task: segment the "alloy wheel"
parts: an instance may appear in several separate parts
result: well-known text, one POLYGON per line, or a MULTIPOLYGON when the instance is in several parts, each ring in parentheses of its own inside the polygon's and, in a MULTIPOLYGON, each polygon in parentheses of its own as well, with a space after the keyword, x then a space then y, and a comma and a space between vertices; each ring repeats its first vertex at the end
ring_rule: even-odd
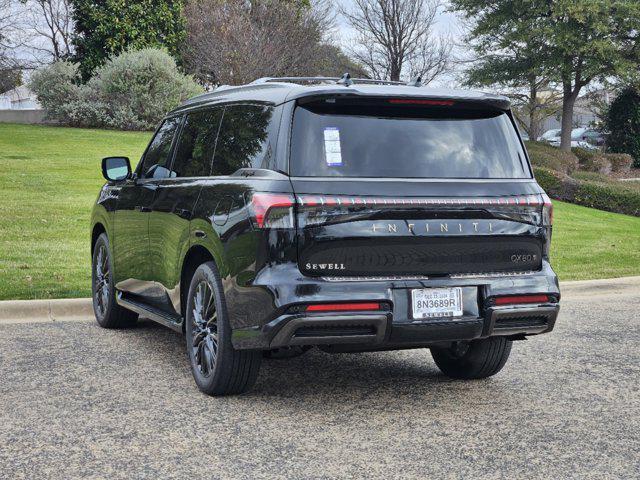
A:
POLYGON ((96 301, 96 306, 100 317, 104 317, 105 314, 108 307, 109 298, 110 276, 108 257, 108 253, 105 245, 100 245, 96 257, 95 270, 94 294, 96 301))
POLYGON ((191 331, 192 343, 191 341, 192 357, 195 365, 201 374, 206 377, 210 376, 214 372, 218 351, 218 335, 217 312, 215 306, 215 299, 213 291, 211 287, 207 282, 203 280, 197 286, 194 292, 193 302, 191 331))

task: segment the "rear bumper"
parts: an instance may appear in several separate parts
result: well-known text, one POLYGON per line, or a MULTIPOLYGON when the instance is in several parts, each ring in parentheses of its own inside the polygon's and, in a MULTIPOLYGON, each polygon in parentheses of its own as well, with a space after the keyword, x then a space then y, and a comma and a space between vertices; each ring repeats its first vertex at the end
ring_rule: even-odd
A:
POLYGON ((298 345, 336 345, 355 344, 369 347, 377 347, 426 346, 443 342, 478 339, 493 336, 519 336, 545 333, 553 329, 559 310, 558 304, 529 307, 517 307, 506 310, 489 309, 484 317, 414 322, 393 322, 393 314, 321 315, 297 316, 293 318, 282 317, 272 323, 273 335, 266 334, 269 348, 275 348, 298 345))
MULTIPOLYGON (((486 299, 495 296, 545 293, 559 300, 560 296, 557 278, 546 261, 543 270, 528 275, 452 278, 345 281, 329 281, 289 275, 282 284, 274 282, 268 286, 273 295, 263 295, 263 299, 272 298, 269 309, 266 300, 260 308, 254 308, 253 312, 265 311, 265 320, 259 319, 257 326, 233 325, 232 343, 236 349, 269 349, 297 345, 339 345, 365 349, 387 349, 436 345, 446 342, 478 339, 493 336, 519 337, 550 332, 554 327, 559 310, 558 302, 551 303, 495 307, 487 304, 486 299), (455 319, 437 319, 415 320, 411 318, 410 291, 415 288, 454 287, 462 287, 465 306, 463 316, 455 319), (296 308, 302 304, 328 302, 347 302, 351 301, 377 301, 389 306, 389 311, 323 313, 312 313, 296 308)), ((228 308, 233 317, 234 306, 232 301, 228 308)), ((244 293, 249 296, 251 289, 246 289, 244 293)))

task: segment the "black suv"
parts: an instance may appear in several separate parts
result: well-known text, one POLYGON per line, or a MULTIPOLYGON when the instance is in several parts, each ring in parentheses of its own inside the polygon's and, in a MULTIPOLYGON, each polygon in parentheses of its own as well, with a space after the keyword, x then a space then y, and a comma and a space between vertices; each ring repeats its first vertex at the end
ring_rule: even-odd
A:
POLYGON ((164 118, 133 173, 126 157, 109 157, 102 161, 106 180, 92 213, 93 302, 98 324, 109 329, 131 325, 140 314, 184 334, 194 379, 201 390, 214 395, 244 392, 255 382, 263 356, 295 355, 315 345, 326 352, 353 352, 429 347, 436 364, 448 376, 467 379, 488 377, 498 372, 508 358, 513 340, 551 331, 558 313, 560 294, 557 278, 549 263, 553 205, 535 180, 506 97, 467 91, 433 90, 388 82, 350 80, 347 75, 340 80, 327 78, 266 78, 241 87, 223 87, 187 101, 164 118))

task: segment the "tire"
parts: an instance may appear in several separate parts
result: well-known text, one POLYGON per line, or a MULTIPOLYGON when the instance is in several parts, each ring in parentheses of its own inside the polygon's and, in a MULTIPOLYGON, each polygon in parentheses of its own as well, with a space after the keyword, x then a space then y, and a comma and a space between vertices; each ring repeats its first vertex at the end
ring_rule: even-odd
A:
POLYGON ((512 341, 502 337, 492 337, 468 342, 460 342, 449 348, 431 348, 431 354, 436 364, 445 375, 458 379, 481 379, 495 375, 502 369, 509 357, 512 345, 512 341))
POLYGON ((198 388, 208 395, 217 396, 237 394, 245 392, 253 386, 257 378, 262 358, 262 351, 242 350, 234 349, 231 342, 231 329, 219 274, 214 262, 206 262, 197 268, 191 280, 188 294, 185 321, 186 345, 193 376, 198 388))
POLYGON ((94 314, 99 325, 104 328, 112 329, 129 327, 134 325, 138 318, 138 314, 124 308, 117 304, 115 293, 115 287, 113 283, 113 263, 108 239, 106 234, 102 233, 98 238, 94 246, 92 260, 92 294, 94 314))

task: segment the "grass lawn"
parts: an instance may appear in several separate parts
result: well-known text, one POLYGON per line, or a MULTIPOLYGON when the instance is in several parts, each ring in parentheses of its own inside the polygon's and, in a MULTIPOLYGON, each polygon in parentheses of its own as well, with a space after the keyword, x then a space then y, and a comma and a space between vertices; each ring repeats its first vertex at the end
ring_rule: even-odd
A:
POLYGON ((554 201, 554 228, 552 242, 551 261, 561 280, 576 280, 640 275, 640 217, 635 217, 607 212, 571 204, 554 201))
POLYGON ((135 165, 152 134, 143 132, 124 132, 26 125, 0 124, 0 299, 18 299, 90 296, 90 269, 89 226, 91 209, 103 180, 100 167, 101 158, 110 155, 127 155, 135 165))
MULTIPOLYGON (((100 158, 110 155, 127 155, 136 163, 150 137, 150 133, 141 133, 4 124, 0 124, 0 300, 90 296, 89 222, 91 207, 103 182, 100 171, 100 158)), ((562 280, 640 275, 640 219, 556 202, 552 260, 562 280)))

